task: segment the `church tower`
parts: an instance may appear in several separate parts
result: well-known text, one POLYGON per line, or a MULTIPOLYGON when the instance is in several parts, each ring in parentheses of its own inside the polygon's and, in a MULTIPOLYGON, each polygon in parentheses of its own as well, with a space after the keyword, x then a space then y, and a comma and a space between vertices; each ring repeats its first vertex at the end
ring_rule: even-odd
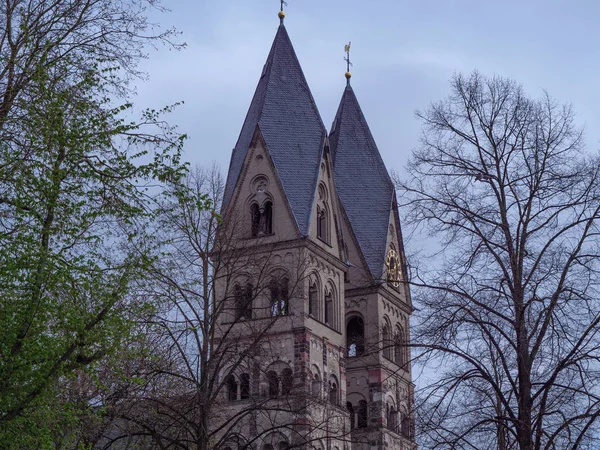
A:
POLYGON ((406 265, 395 190, 351 85, 351 72, 346 72, 347 84, 329 135, 329 143, 334 163, 334 178, 341 205, 342 229, 348 256, 348 266, 344 290, 346 327, 345 331, 346 347, 347 407, 351 414, 352 442, 369 442, 371 447, 408 450, 414 448, 413 393, 409 346, 409 321, 412 310, 409 290, 406 281, 406 265))
MULTIPOLYGON (((411 311, 400 230, 395 191, 349 82, 329 135, 325 128, 286 29, 282 10, 279 26, 231 158, 223 199, 221 240, 228 240, 228 250, 216 250, 217 268, 214 303, 225 305, 218 319, 217 341, 232 343, 227 350, 244 356, 218 368, 224 387, 222 417, 240 417, 238 431, 225 449, 235 446, 260 450, 282 450, 288 446, 319 450, 414 449, 411 412, 412 398, 408 344, 408 319, 411 311)), ((223 360, 222 355, 213 355, 214 360, 223 360)))

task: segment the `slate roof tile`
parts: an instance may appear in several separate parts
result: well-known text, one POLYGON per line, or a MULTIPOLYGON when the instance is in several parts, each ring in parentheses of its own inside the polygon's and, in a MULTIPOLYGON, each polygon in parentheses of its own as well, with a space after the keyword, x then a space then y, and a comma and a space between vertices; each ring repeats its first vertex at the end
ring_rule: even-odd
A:
POLYGON ((348 84, 345 90, 330 132, 329 141, 334 163, 334 178, 338 194, 345 210, 358 243, 372 275, 377 280, 383 276, 389 220, 394 196, 394 187, 352 87, 348 84))
POLYGON ((261 132, 278 174, 301 234, 308 235, 311 212, 322 154, 327 133, 285 27, 281 25, 277 32, 238 140, 232 154, 224 197, 224 208, 229 203, 240 175, 245 158, 257 126, 261 132))

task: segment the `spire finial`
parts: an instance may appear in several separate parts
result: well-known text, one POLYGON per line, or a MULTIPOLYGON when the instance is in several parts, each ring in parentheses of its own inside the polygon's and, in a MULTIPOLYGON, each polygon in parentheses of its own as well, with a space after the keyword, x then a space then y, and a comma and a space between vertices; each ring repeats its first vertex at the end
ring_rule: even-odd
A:
POLYGON ((284 10, 284 6, 287 6, 287 2, 284 0, 280 0, 281 6, 279 14, 278 12, 278 16, 280 19, 280 24, 283 25, 284 19, 286 14, 285 14, 284 10))
POLYGON ((352 76, 352 74, 350 71, 350 67, 354 66, 353 65, 350 60, 350 59, 351 40, 346 46, 345 44, 344 50, 347 56, 343 59, 346 61, 347 65, 347 71, 345 75, 347 82, 348 86, 350 84, 350 80, 352 76))

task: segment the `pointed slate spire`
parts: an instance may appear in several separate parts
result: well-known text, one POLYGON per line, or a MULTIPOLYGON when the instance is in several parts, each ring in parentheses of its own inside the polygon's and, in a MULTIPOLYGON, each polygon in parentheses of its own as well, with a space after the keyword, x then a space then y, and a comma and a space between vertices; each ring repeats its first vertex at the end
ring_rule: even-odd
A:
POLYGON ((376 279, 380 279, 383 274, 389 221, 394 197, 394 187, 351 85, 348 83, 346 87, 329 135, 329 141, 334 163, 334 175, 338 194, 371 274, 376 279))
POLYGON ((277 32, 248 112, 238 140, 232 154, 224 196, 224 207, 226 208, 233 195, 245 158, 257 128, 261 134, 272 159, 301 234, 308 235, 310 214, 324 145, 327 133, 282 20, 277 32))

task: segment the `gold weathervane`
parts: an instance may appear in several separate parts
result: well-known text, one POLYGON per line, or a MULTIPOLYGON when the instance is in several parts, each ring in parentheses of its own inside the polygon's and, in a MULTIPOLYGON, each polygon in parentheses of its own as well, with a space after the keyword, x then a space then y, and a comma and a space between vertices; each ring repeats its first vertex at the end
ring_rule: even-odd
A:
POLYGON ((279 14, 278 12, 278 17, 279 17, 282 24, 283 24, 283 21, 286 15, 284 11, 284 6, 287 6, 287 2, 284 0, 280 0, 281 6, 279 14))
POLYGON ((347 56, 343 59, 346 61, 347 65, 347 71, 345 75, 346 78, 348 83, 349 84, 352 74, 350 71, 350 67, 354 66, 353 65, 350 60, 350 59, 351 40, 346 46, 345 44, 344 50, 347 56))

